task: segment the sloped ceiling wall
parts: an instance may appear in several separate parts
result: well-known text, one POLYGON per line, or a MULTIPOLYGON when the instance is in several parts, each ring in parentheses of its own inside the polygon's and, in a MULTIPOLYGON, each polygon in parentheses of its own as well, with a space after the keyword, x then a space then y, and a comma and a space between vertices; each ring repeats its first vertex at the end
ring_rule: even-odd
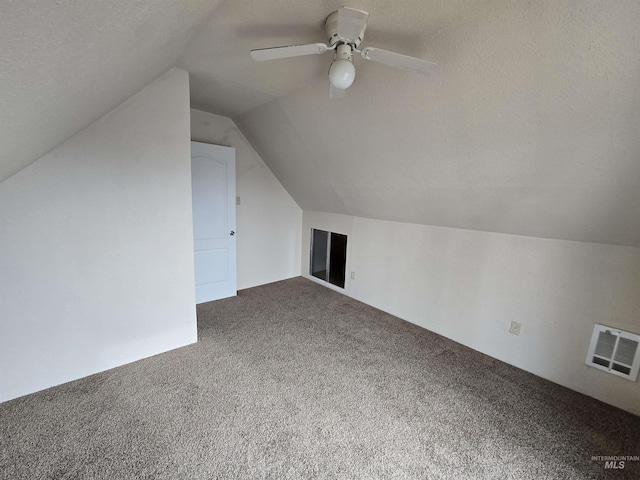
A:
POLYGON ((191 0, 177 3, 169 0, 58 2, 27 0, 3 2, 0 26, 0 181, 42 155, 175 65, 191 72, 191 106, 232 118, 302 209, 383 219, 551 238, 640 246, 640 3, 635 0, 465 0, 406 0, 400 3, 383 0, 191 0), (356 58, 357 80, 342 101, 327 100, 330 54, 254 63, 248 52, 254 48, 325 41, 324 18, 343 4, 371 13, 364 44, 432 60, 440 66, 434 75, 422 77, 356 58))
MULTIPOLYGON (((425 7, 417 18, 402 5, 404 25, 397 24, 400 15, 385 23, 386 8, 372 9, 371 18, 415 38, 413 48, 398 49, 439 63, 438 73, 426 78, 361 61, 357 65, 356 82, 343 101, 327 101, 325 79, 319 77, 293 93, 238 116, 236 122, 303 209, 407 222, 561 239, 640 246, 640 28, 639 2, 502 2, 461 3, 460 11, 433 24, 425 7)), ((370 25, 371 43, 390 50, 397 46, 374 42, 375 23, 370 25)))
POLYGON ((177 2, 172 0, 120 0, 98 1, 2 0, 0 7, 0 181, 9 177, 115 107, 173 67, 191 39, 221 0, 190 0, 177 2))

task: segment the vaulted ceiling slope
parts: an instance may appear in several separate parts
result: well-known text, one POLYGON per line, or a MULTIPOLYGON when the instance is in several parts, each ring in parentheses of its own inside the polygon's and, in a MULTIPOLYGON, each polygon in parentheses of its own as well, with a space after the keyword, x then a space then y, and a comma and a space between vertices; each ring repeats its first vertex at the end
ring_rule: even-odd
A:
POLYGON ((423 224, 640 247, 640 3, 636 0, 465 0, 405 0, 397 3, 386 0, 137 0, 90 1, 0 0, 0 181, 50 150, 175 65, 190 71, 192 107, 232 117, 288 191, 303 209, 423 224), (427 78, 356 58, 356 80, 343 100, 327 100, 330 54, 254 63, 248 52, 255 48, 326 41, 323 25, 326 16, 344 4, 371 13, 363 46, 374 46, 437 62, 438 70, 427 78))
POLYGON ((107 1, 0 0, 0 181, 6 179, 109 111, 174 66, 193 37, 222 0, 111 0, 107 1))
POLYGON ((436 0, 319 2, 309 1, 236 2, 223 4, 179 62, 192 73, 192 103, 198 107, 231 116, 290 193, 304 209, 407 222, 561 239, 640 246, 640 17, 640 2, 619 0, 465 1, 436 0), (435 75, 422 77, 356 58, 356 81, 342 101, 327 100, 330 54, 254 63, 248 55, 249 49, 324 41, 323 19, 343 3, 371 13, 363 46, 369 45, 427 59, 440 65, 435 75))

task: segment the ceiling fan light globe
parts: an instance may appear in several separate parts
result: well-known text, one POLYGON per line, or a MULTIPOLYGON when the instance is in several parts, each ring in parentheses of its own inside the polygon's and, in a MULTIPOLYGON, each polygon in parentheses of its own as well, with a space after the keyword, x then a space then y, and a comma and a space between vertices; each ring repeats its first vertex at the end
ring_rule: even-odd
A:
POLYGON ((342 89, 347 89, 353 84, 355 77, 355 68, 352 62, 346 59, 336 59, 332 64, 329 71, 329 78, 330 82, 335 88, 342 89))

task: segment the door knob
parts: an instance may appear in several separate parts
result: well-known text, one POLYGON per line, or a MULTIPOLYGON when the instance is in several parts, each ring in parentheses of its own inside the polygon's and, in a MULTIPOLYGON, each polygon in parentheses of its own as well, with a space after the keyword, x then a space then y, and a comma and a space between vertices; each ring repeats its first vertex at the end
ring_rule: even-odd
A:
POLYGON ((235 231, 231 230, 230 233, 231 236, 234 236, 235 235, 235 231))

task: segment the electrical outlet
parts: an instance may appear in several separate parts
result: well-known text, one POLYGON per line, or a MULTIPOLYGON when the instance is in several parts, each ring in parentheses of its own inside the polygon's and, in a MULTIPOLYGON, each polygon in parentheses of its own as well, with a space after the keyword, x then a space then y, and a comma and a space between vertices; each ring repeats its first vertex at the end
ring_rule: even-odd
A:
POLYGON ((240 196, 236 196, 236 205, 241 205, 241 198, 240 196))
POLYGON ((351 272, 350 276, 352 280, 355 280, 356 276, 356 275, 355 271, 351 271, 351 272))
POLYGON ((520 335, 521 328, 521 324, 517 322, 513 321, 512 320, 511 325, 509 331, 512 334, 517 336, 520 335))

